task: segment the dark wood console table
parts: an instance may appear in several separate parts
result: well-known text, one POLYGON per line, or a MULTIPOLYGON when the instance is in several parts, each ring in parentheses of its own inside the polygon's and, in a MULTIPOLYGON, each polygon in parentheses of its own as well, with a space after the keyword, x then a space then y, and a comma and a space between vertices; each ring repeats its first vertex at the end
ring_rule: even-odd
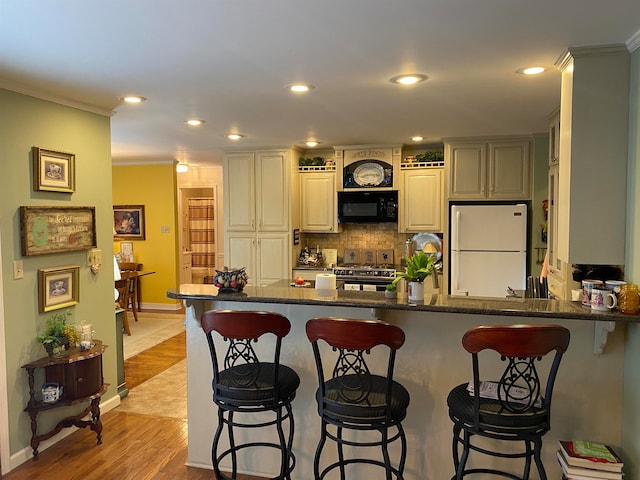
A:
POLYGON ((30 444, 33 451, 33 460, 38 459, 38 447, 41 442, 50 438, 65 428, 73 426, 80 428, 88 427, 96 433, 98 445, 102 443, 102 424, 100 418, 100 398, 106 392, 109 384, 104 384, 102 364, 102 355, 107 347, 100 341, 94 339, 95 345, 87 351, 82 351, 77 347, 71 347, 66 356, 61 358, 45 357, 22 366, 27 371, 30 397, 27 406, 24 411, 28 413, 31 419, 31 427, 32 435, 30 444), (40 412, 55 409, 59 407, 79 404, 89 402, 88 406, 79 414, 62 419, 51 431, 38 435, 37 428, 37 417, 40 412), (45 383, 56 383, 63 387, 62 397, 54 403, 44 403, 40 397, 40 389, 35 389, 35 371, 40 368, 45 369, 45 383), (81 420, 89 414, 91 419, 81 420))

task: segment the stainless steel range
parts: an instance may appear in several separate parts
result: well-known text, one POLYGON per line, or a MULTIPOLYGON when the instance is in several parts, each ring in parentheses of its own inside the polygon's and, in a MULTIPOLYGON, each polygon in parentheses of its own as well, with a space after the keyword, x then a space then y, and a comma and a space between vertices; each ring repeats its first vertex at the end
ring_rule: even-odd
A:
POLYGON ((392 268, 386 268, 371 266, 353 265, 335 267, 331 270, 336 275, 336 279, 344 282, 344 290, 384 291, 387 285, 391 283, 395 277, 396 270, 392 268))

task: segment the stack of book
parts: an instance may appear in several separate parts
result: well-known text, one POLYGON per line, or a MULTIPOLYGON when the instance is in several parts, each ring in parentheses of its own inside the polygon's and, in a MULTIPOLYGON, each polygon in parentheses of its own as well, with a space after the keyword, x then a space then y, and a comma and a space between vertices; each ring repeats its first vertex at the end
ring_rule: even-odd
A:
POLYGON ((563 472, 563 480, 623 480, 623 463, 620 458, 610 446, 599 443, 584 441, 561 441, 559 443, 559 449, 557 452, 557 457, 563 472))

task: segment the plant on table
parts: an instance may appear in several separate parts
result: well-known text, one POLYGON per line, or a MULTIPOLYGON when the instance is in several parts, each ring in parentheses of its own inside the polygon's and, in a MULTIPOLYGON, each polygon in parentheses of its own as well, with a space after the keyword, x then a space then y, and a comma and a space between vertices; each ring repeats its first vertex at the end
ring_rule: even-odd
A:
POLYGON ((36 337, 37 341, 42 344, 45 349, 50 356, 58 355, 64 355, 66 350, 70 345, 74 345, 78 342, 79 338, 73 326, 67 323, 67 318, 73 314, 69 311, 62 313, 54 313, 47 321, 46 329, 36 337))

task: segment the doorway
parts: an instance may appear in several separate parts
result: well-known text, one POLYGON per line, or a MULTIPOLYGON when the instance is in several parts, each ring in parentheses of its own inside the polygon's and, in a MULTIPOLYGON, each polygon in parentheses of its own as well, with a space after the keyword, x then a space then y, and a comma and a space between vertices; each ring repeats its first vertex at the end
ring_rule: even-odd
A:
POLYGON ((180 283, 204 283, 204 278, 214 274, 217 261, 218 230, 217 225, 218 216, 216 191, 215 187, 186 187, 179 189, 179 228, 180 264, 180 283))

